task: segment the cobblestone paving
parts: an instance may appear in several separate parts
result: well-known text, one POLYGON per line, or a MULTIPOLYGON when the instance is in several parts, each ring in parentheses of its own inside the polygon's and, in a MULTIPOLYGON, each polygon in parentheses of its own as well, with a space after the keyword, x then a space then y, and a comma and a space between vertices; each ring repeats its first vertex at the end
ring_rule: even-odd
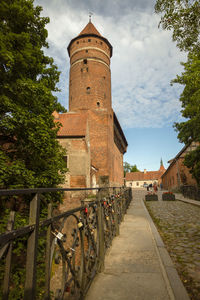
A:
MULTIPOLYGON (((200 207, 199 207, 179 201, 166 202, 160 200, 156 202, 146 202, 146 205, 157 227, 170 255, 181 278, 188 292, 191 299, 198 300, 200 299, 200 207)), ((141 196, 144 196, 144 192, 141 191, 141 196)))

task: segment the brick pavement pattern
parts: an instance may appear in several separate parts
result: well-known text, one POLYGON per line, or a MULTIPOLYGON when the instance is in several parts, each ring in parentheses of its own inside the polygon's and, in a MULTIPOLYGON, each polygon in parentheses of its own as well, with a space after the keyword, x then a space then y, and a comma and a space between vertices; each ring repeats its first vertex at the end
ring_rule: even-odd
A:
MULTIPOLYGON (((155 221, 160 229, 160 233, 167 247, 169 253, 190 296, 194 300, 200 299, 200 207, 191 204, 178 201, 159 201, 157 202, 148 202, 147 206, 156 220, 155 221)), ((176 198, 180 197, 177 193, 176 198)))

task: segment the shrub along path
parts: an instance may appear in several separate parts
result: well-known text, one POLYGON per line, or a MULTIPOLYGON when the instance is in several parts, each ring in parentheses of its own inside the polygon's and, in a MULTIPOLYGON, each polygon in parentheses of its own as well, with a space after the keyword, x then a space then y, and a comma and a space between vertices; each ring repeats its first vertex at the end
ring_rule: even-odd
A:
POLYGON ((200 207, 179 201, 172 201, 168 202, 163 201, 145 203, 162 238, 173 261, 181 279, 185 286, 191 299, 196 300, 200 300, 200 207))

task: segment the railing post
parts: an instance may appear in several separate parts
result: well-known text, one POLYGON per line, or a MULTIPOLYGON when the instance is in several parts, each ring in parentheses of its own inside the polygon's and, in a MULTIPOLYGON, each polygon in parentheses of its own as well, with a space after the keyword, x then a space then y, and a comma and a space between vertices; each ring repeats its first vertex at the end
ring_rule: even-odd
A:
MULTIPOLYGON (((51 223, 48 227, 47 231, 46 240, 46 248, 45 265, 45 300, 49 300, 50 298, 50 286, 51 268, 51 223)), ((48 205, 48 218, 51 218, 52 214, 52 205, 50 202, 48 205)))
MULTIPOLYGON (((117 204, 117 200, 114 196, 114 219, 116 232, 116 236, 120 235, 119 234, 119 222, 118 217, 117 204)), ((113 188, 113 194, 115 194, 116 188, 113 188)))
MULTIPOLYGON (((84 240, 85 232, 85 228, 83 227, 84 228, 80 228, 80 233, 81 251, 81 259, 80 276, 81 294, 80 300, 84 298, 84 291, 86 279, 86 275, 85 258, 84 240)), ((85 225, 84 214, 84 210, 82 210, 80 214, 82 221, 85 225)), ((81 203, 81 204, 84 208, 85 202, 85 200, 82 200, 81 203)))
POLYGON ((36 297, 36 270, 37 250, 38 242, 39 220, 39 209, 40 205, 39 196, 40 195, 36 194, 30 203, 29 223, 30 225, 35 224, 35 227, 33 231, 30 235, 28 239, 27 246, 26 270, 25 288, 24 299, 25 300, 34 300, 36 297))
POLYGON ((126 199, 127 201, 126 197, 125 192, 121 190, 123 189, 121 187, 120 189, 120 193, 123 205, 123 219, 124 221, 124 216, 126 212, 127 208, 127 202, 126 199))
POLYGON ((125 200, 124 194, 123 196, 120 192, 122 191, 120 189, 119 192, 119 197, 120 201, 121 211, 122 212, 121 215, 121 222, 125 221, 124 220, 124 212, 125 214, 124 207, 124 201, 125 203, 124 198, 125 200))
POLYGON ((103 211, 102 213, 101 193, 101 189, 99 189, 98 192, 97 196, 98 202, 98 220, 99 238, 99 270, 97 271, 102 272, 104 269, 104 261, 105 249, 104 232, 103 211))
MULTIPOLYGON (((10 274, 11 269, 12 251, 12 242, 10 242, 7 253, 6 257, 5 268, 5 272, 3 286, 3 300, 7 300, 9 296, 9 292, 10 274)), ((16 212, 12 211, 10 213, 9 222, 8 220, 7 230, 11 231, 14 227, 15 213, 16 212)))

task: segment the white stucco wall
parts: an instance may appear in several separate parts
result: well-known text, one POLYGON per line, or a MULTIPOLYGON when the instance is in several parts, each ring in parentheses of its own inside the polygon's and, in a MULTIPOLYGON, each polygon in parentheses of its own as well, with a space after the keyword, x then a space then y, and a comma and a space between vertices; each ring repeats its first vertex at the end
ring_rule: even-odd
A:
POLYGON ((144 183, 149 184, 147 185, 151 184, 152 184, 152 185, 156 183, 158 186, 158 180, 148 180, 144 181, 126 181, 126 186, 129 187, 136 188, 140 188, 144 186, 144 183))

